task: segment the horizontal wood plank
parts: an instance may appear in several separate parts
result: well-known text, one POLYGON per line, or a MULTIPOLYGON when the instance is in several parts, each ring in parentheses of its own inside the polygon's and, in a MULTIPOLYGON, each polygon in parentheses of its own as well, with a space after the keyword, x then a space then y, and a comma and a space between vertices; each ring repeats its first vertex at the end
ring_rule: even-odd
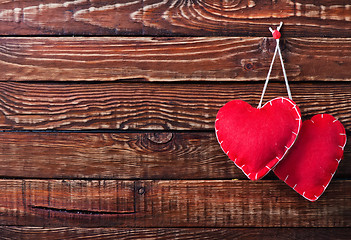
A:
POLYGON ((200 240, 205 239, 229 239, 233 240, 237 239, 254 240, 258 239, 265 240, 279 240, 283 237, 287 240, 297 240, 301 239, 318 240, 328 240, 332 239, 339 240, 348 240, 351 233, 351 228, 72 228, 64 227, 52 228, 32 227, 0 226, 0 234, 3 239, 26 239, 30 240, 45 239, 55 240, 80 238, 91 239, 158 239, 196 239, 200 240))
MULTIPOLYGON (((160 132, 152 133, 48 133, 44 132, 36 133, 8 133, 2 132, 0 136, 0 176, 10 178, 54 178, 75 179, 79 178, 100 179, 248 179, 222 151, 213 132, 191 133, 160 132)), ((334 178, 351 179, 351 147, 349 143, 345 149, 344 159, 342 160, 334 178)), ((263 179, 278 179, 271 173, 263 179)))
POLYGON ((284 35, 289 36, 350 36, 351 22, 351 13, 349 1, 345 0, 330 1, 326 0, 317 1, 295 0, 297 1, 283 0, 269 2, 260 0, 242 1, 199 0, 185 1, 169 0, 165 1, 157 0, 139 0, 131 1, 123 0, 113 1, 109 0, 95 1, 82 0, 60 1, 56 0, 32 1, 19 0, 17 1, 1 1, 0 6, 0 34, 7 35, 15 34, 20 35, 36 34, 55 35, 162 35, 236 35, 245 36, 249 35, 262 36, 270 35, 267 29, 273 23, 285 22, 284 35))
MULTIPOLYGON (((49 38, 45 37, 27 38, 17 38, 6 37, 0 39, 0 67, 2 71, 0 81, 117 81, 123 80, 161 82, 198 81, 265 81, 275 46, 275 40, 271 38, 235 38, 231 37, 179 38, 152 38, 148 37, 130 38, 98 38, 94 37, 62 38, 49 38)), ((283 56, 289 81, 351 81, 351 74, 349 70, 351 63, 351 38, 334 39, 310 38, 289 38, 282 41, 283 56)), ((271 79, 279 80, 283 79, 281 67, 277 59, 272 72, 271 79)))
POLYGON ((0 180, 0 225, 37 226, 115 227, 351 227, 351 200, 350 196, 351 180, 333 180, 323 195, 317 202, 309 202, 279 180, 252 182, 248 180, 240 181, 222 180, 190 181, 180 180, 146 181, 82 180, 0 180))
MULTIPOLYGON (((263 84, 166 84, 137 83, 75 84, 39 84, 3 82, 0 85, 0 130, 46 130, 50 129, 65 130, 84 130, 88 129, 153 130, 213 130, 217 111, 227 102, 234 99, 243 99, 254 106, 258 104, 263 86, 263 84)), ((291 84, 293 98, 301 109, 303 118, 309 118, 316 114, 328 113, 339 119, 344 125, 347 130, 351 130, 351 84, 323 84, 318 83, 314 84, 291 84)), ((280 96, 287 96, 284 84, 269 84, 265 100, 280 96)))
MULTIPOLYGON (((67 213, 72 216, 76 215, 85 217, 93 215, 110 217, 113 216, 135 214, 135 187, 133 181, 115 181, 111 180, 91 181, 87 181, 53 180, 49 181, 43 180, 0 180, 0 189, 2 193, 0 197, 0 225, 21 225, 25 224, 34 226, 37 225, 62 225, 61 219, 56 218, 55 214, 67 213)), ((67 220, 73 223, 74 220, 67 220)))

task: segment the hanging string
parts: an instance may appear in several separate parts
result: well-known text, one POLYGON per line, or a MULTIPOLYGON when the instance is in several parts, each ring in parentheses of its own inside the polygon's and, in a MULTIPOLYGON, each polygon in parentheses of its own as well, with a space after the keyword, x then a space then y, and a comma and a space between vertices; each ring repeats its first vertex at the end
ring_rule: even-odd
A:
POLYGON ((280 46, 279 46, 281 34, 279 32, 283 24, 283 22, 280 22, 280 24, 277 28, 277 30, 274 30, 270 27, 269 29, 276 40, 276 46, 273 57, 266 79, 262 93, 259 105, 258 104, 258 108, 261 108, 262 103, 263 99, 269 80, 272 69, 275 59, 277 52, 278 52, 281 64, 284 77, 285 83, 287 90, 289 99, 293 100, 292 99, 291 93, 286 73, 282 56, 280 46))

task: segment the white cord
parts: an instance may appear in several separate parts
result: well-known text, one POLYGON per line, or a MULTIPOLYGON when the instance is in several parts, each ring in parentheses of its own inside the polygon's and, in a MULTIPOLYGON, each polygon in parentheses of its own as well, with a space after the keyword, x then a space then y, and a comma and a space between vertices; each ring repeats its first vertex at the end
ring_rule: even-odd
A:
MULTIPOLYGON (((276 46, 272 61, 267 75, 263 90, 261 96, 260 102, 259 103, 258 108, 261 108, 264 95, 267 87, 272 69, 275 59, 277 52, 279 53, 280 60, 283 72, 285 82, 289 98, 292 100, 291 92, 290 89, 286 73, 282 56, 281 51, 279 45, 280 42, 279 39, 276 39, 276 46)), ((281 29, 283 22, 280 22, 280 24, 277 28, 278 32, 281 29)), ((272 28, 270 26, 269 30, 273 33, 274 32, 272 28)))
MULTIPOLYGON (((265 92, 268 84, 269 80, 273 65, 276 55, 276 54, 278 50, 278 48, 275 48, 275 50, 271 64, 267 75, 263 90, 261 96, 260 102, 258 106, 258 108, 261 108, 262 103, 265 92)), ((279 44, 279 39, 277 39, 277 44, 279 44)))
POLYGON ((286 86, 288 94, 289 99, 293 100, 292 99, 290 88, 288 82, 287 75, 285 69, 283 60, 281 52, 279 45, 279 41, 277 41, 277 46, 279 55, 282 68, 283 73, 286 86))

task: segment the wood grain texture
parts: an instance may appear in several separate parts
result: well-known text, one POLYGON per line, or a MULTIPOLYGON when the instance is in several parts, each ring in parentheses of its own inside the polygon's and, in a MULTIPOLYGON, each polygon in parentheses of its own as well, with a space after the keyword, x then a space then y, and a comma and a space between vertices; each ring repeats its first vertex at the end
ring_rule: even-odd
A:
POLYGON ((146 6, 143 10, 143 24, 152 28, 143 30, 149 34, 179 33, 189 35, 193 34, 200 35, 206 34, 241 35, 256 35, 267 36, 266 26, 273 23, 284 22, 284 36, 338 36, 334 33, 340 32, 343 36, 342 29, 351 29, 351 13, 348 1, 343 0, 335 1, 321 1, 299 0, 293 1, 289 0, 267 1, 262 0, 236 1, 197 0, 191 1, 177 1, 145 0, 146 6), (335 24, 334 29, 328 24, 335 24), (345 24, 341 28, 337 25, 345 24))
MULTIPOLYGON (((0 0, 0 136, 0 239, 128 239, 133 238, 166 239, 336 239, 349 239, 351 232, 351 148, 349 143, 345 148, 345 156, 335 177, 321 198, 315 203, 308 202, 271 173, 263 181, 249 182, 219 148, 213 130, 216 113, 221 106, 231 99, 242 99, 253 105, 257 105, 275 45, 267 28, 284 20, 281 47, 294 99, 301 109, 303 118, 307 119, 318 113, 331 113, 343 123, 349 136, 351 132, 351 74, 349 70, 351 63, 351 5, 349 0, 279 0, 275 1, 253 0, 189 0, 42 0, 0 0)), ((270 84, 265 100, 287 95, 282 82, 270 84)), ((283 80, 280 64, 275 63, 271 80, 283 80)))
POLYGON ((327 0, 318 1, 306 0, 288 0, 268 1, 260 0, 238 1, 202 0, 181 1, 177 0, 137 0, 133 1, 121 0, 116 1, 106 0, 99 1, 93 0, 80 0, 60 1, 56 0, 32 1, 19 0, 15 1, 1 1, 0 6, 0 34, 10 35, 14 34, 18 35, 23 34, 70 35, 74 34, 85 35, 141 35, 216 35, 265 36, 269 35, 267 28, 273 23, 284 21, 284 36, 345 36, 350 37, 351 21, 351 13, 350 2, 346 0, 331 1, 327 0))
MULTIPOLYGON (((17 38, 6 37, 0 39, 0 67, 2 71, 0 80, 7 81, 117 81, 123 80, 159 82, 198 81, 265 81, 275 46, 275 40, 271 38, 235 38, 231 37, 177 38, 150 38, 146 37, 134 38, 89 37, 67 38, 49 38, 45 37, 17 38)), ((334 39, 310 38, 287 38, 282 43, 283 55, 289 81, 351 81, 351 74, 348 68, 351 64, 351 38, 334 39)), ((281 66, 277 59, 270 79, 277 80, 283 80, 281 66)))
MULTIPOLYGON (((55 215, 69 214, 65 216, 79 216, 83 218, 90 216, 106 216, 106 219, 120 215, 127 216, 135 213, 134 182, 130 181, 115 181, 111 180, 91 181, 83 181, 77 180, 73 181, 67 180, 0 180, 0 189, 2 193, 0 197, 0 224, 21 225, 25 224, 34 226, 38 224, 43 226, 50 225, 62 225, 62 219, 57 219, 55 215)), ((75 220, 68 217, 67 222, 74 222, 75 220)), ((77 221, 78 226, 80 221, 77 221)))
POLYGON ((98 1, 94 0, 70 0, 66 1, 56 0, 47 0, 41 1, 37 0, 31 1, 20 0, 18 1, 2 1, 0 4, 0 33, 4 35, 29 35, 33 34, 54 35, 119 35, 131 34, 136 35, 142 34, 142 22, 136 20, 138 13, 135 17, 129 16, 134 12, 142 10, 142 1, 138 0, 134 1, 122 0, 115 1, 107 0, 98 1), (91 18, 83 17, 89 14, 91 18))
MULTIPOLYGON (((46 130, 50 129, 67 130, 106 129, 135 130, 145 129, 152 130, 213 130, 215 118, 218 110, 227 102, 234 99, 243 99, 254 106, 258 104, 262 90, 263 84, 167 84, 131 83, 79 84, 41 84, 2 82, 0 86, 0 129, 25 130, 46 130)), ((339 119, 344 125, 347 130, 351 130, 351 84, 326 84, 316 83, 314 84, 291 84, 293 99, 300 107, 303 118, 311 118, 314 114, 328 113, 339 119)), ((265 100, 287 95, 284 84, 272 84, 268 87, 265 100)))
POLYGON ((246 181, 149 181, 141 182, 139 186, 145 188, 144 198, 135 205, 152 213, 151 216, 145 214, 143 223, 147 226, 150 219, 155 226, 204 226, 210 227, 217 226, 234 227, 232 226, 259 227, 327 227, 350 227, 351 221, 351 200, 349 192, 351 186, 350 181, 333 181, 322 197, 315 203, 307 201, 282 182, 272 181, 264 181, 254 182, 246 181))
POLYGON ((247 180, 241 181, 224 180, 220 181, 209 180, 199 181, 174 180, 154 181, 147 180, 143 181, 88 180, 8 180, 0 180, 0 224, 18 226, 38 226, 112 227, 351 227, 351 221, 351 180, 333 180, 323 195, 317 202, 309 202, 279 180, 251 182, 247 180))
MULTIPOLYGON (((0 176, 10 178, 47 178, 80 179, 84 178, 93 179, 248 179, 222 151, 213 132, 191 133, 193 132, 181 133, 160 132, 150 133, 47 133, 43 132, 37 133, 4 133, 0 134, 0 176)), ((351 148, 349 143, 345 149, 344 159, 342 161, 333 179, 351 179, 351 148)), ((271 173, 263 179, 278 179, 271 173)))
POLYGON ((279 240, 283 237, 287 240, 298 240, 302 239, 317 240, 348 240, 351 233, 351 228, 127 228, 70 228, 66 227, 54 228, 30 227, 4 226, 0 226, 0 239, 21 239, 28 240, 47 239, 54 240, 82 238, 87 239, 101 239, 105 240, 110 239, 155 239, 159 240, 178 239, 192 239, 199 240, 208 239, 212 240, 225 239, 229 239, 233 240, 237 239, 254 240, 258 239, 265 240, 279 240))

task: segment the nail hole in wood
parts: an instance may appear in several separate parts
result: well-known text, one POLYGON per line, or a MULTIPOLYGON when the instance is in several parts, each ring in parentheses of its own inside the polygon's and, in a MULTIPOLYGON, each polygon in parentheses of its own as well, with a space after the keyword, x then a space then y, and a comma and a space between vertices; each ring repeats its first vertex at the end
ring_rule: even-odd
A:
POLYGON ((144 187, 140 187, 138 190, 138 194, 142 195, 143 194, 145 193, 145 188, 144 187))

